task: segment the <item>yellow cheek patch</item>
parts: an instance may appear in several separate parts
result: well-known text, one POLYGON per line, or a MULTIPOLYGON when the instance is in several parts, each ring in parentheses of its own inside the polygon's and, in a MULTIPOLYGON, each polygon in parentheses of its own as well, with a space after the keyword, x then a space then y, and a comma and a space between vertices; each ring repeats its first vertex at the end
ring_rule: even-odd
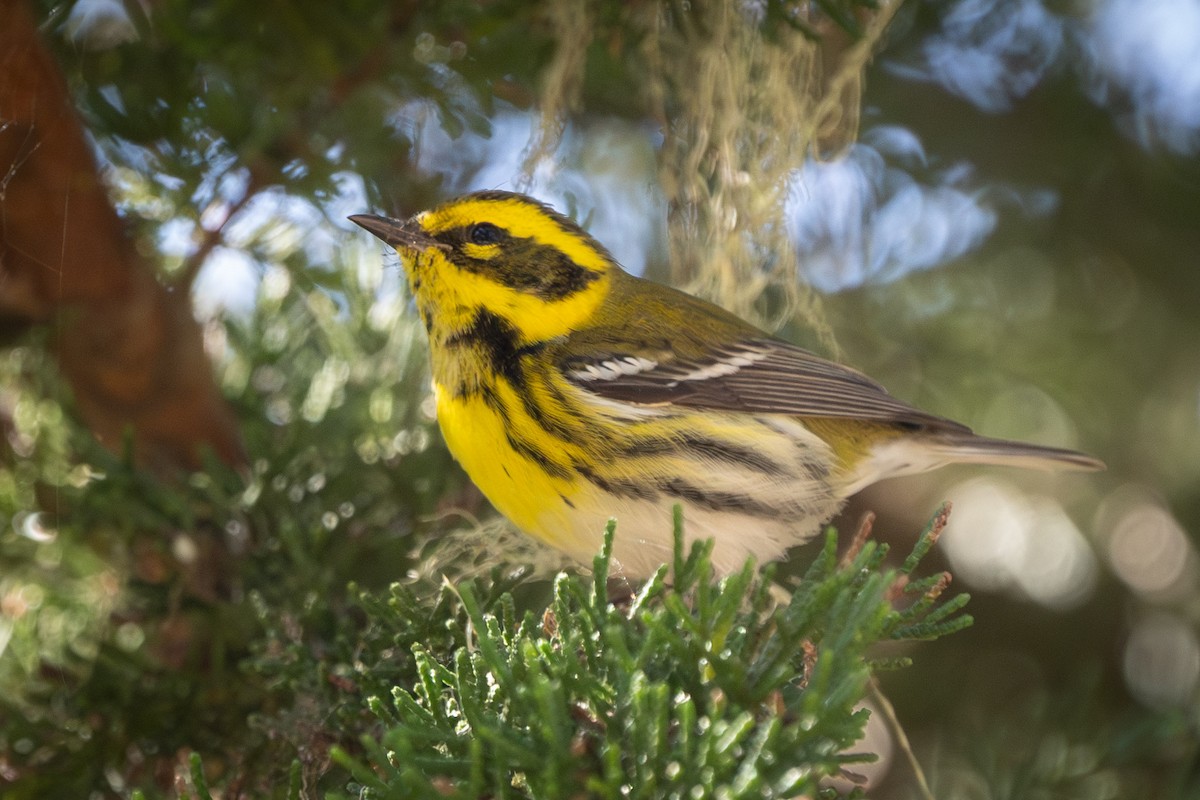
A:
MULTIPOLYGON (((431 250, 419 255, 420 286, 413 289, 419 298, 428 298, 441 315, 441 324, 451 327, 458 327, 469 322, 476 309, 482 308, 507 320, 520 335, 520 344, 530 344, 569 334, 590 319, 607 295, 609 276, 605 273, 585 291, 575 293, 561 299, 550 301, 501 284, 483 275, 459 268, 439 251, 431 250)), ((496 247, 488 244, 479 248, 496 247)))
POLYGON ((464 254, 471 258, 482 260, 489 260, 501 253, 501 245, 495 244, 480 245, 472 243, 464 243, 461 247, 464 254))

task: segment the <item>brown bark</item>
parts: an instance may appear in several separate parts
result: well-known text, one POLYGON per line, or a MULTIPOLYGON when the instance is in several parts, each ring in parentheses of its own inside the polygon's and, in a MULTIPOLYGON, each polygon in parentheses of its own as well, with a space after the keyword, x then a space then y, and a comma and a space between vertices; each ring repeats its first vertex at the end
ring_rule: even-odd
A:
POLYGON ((199 467, 201 448, 209 447, 226 463, 237 465, 245 461, 235 419, 216 387, 186 291, 174 291, 158 282, 153 265, 133 247, 109 199, 95 160, 56 63, 39 38, 32 14, 24 0, 0 0, 0 320, 52 325, 51 349, 73 390, 79 414, 103 444, 119 449, 129 432, 138 462, 152 468, 199 467))

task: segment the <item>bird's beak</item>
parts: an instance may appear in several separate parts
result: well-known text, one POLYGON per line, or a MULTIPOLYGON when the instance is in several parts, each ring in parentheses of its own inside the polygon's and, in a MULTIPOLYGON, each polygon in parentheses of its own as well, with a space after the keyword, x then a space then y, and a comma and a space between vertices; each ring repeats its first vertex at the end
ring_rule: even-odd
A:
POLYGON ((366 214, 350 215, 350 220, 374 235, 392 247, 421 251, 433 248, 446 249, 446 245, 426 233, 415 220, 401 221, 386 217, 366 214))

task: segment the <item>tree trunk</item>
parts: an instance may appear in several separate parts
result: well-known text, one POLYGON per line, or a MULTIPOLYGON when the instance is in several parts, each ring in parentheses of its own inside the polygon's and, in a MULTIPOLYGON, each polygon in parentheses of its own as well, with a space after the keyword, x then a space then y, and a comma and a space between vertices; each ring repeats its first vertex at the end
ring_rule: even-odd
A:
POLYGON ((50 348, 73 389, 79 414, 103 444, 117 450, 130 435, 138 463, 154 469, 200 466, 202 449, 208 447, 224 462, 237 466, 245 461, 234 417, 217 388, 186 291, 174 291, 158 282, 154 266, 134 246, 109 200, 92 151, 56 63, 39 38, 32 15, 24 0, 0 0, 0 320, 8 327, 48 323, 52 328, 50 348))

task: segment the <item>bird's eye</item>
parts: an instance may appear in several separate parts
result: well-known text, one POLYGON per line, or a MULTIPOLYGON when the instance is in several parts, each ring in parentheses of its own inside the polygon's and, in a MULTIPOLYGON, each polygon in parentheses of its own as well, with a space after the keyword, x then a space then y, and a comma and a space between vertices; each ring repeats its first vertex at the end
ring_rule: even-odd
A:
POLYGON ((471 242, 477 245, 486 245, 499 243, 503 238, 503 231, 495 225, 485 222, 475 224, 470 228, 468 236, 471 242))

